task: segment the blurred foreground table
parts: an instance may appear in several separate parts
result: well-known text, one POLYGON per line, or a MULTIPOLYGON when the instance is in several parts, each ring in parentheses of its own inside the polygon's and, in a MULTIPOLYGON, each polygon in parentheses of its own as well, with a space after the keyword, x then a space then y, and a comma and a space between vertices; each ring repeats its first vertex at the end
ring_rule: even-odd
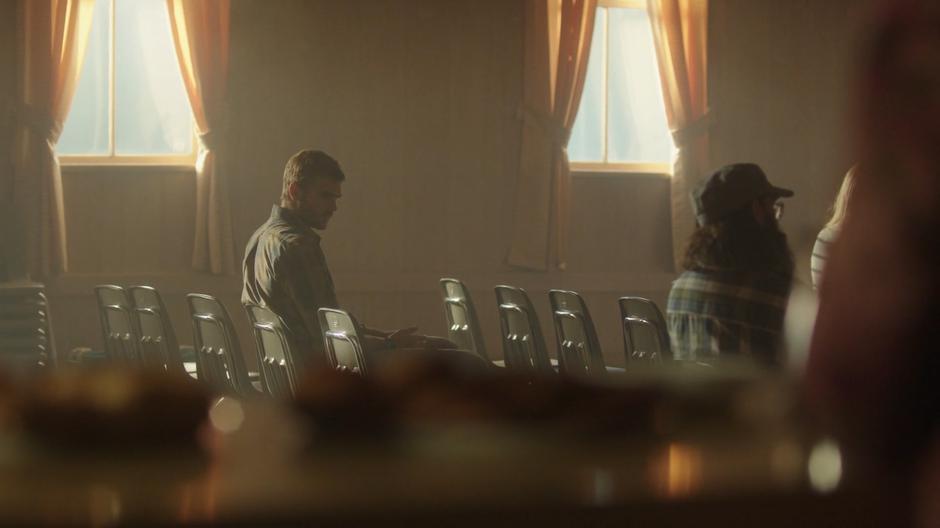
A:
POLYGON ((840 459, 836 446, 807 439, 786 428, 772 427, 746 434, 717 431, 665 441, 622 440, 595 445, 569 444, 522 431, 466 426, 411 432, 390 442, 310 442, 317 435, 287 407, 270 401, 221 400, 213 406, 201 449, 75 453, 30 445, 23 437, 5 435, 0 443, 0 524, 40 525, 345 526, 697 526, 906 526, 904 500, 895 494, 840 487, 840 459))

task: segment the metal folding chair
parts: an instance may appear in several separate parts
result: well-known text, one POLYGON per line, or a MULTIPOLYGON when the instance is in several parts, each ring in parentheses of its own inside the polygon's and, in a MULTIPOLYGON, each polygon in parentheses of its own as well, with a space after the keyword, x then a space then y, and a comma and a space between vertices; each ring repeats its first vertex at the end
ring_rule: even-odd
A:
POLYGON ((244 306, 250 322, 255 339, 261 377, 266 392, 274 398, 290 398, 296 393, 298 379, 295 358, 283 323, 275 313, 267 308, 251 303, 244 306))
POLYGON ((187 297, 193 324, 198 376, 200 380, 205 379, 209 387, 225 393, 248 397, 257 395, 262 392, 253 384, 242 355, 241 348, 230 317, 224 306, 212 295, 190 293, 187 297))
POLYGON ((497 285, 495 290, 500 321, 504 356, 507 368, 527 373, 554 374, 555 370, 549 356, 539 321, 533 305, 527 293, 523 289, 505 285, 497 285))
POLYGON ((658 363, 662 361, 665 351, 660 338, 659 330, 656 325, 645 319, 627 316, 623 318, 623 332, 625 351, 627 364, 638 361, 658 363))
POLYGON ((451 278, 441 278, 440 283, 442 289, 444 313, 448 328, 448 336, 450 340, 457 344, 458 348, 476 353, 486 360, 490 361, 485 345, 478 317, 469 291, 461 281, 451 278))
POLYGON ((337 370, 367 375, 369 371, 360 337, 360 327, 352 315, 340 309, 320 308, 317 312, 325 347, 326 355, 331 367, 337 370))
POLYGON ((558 353, 560 370, 569 374, 582 374, 599 375, 607 373, 599 341, 593 321, 586 304, 577 292, 563 290, 550 290, 549 297, 553 315, 558 353))
POLYGON ((94 287, 102 335, 102 346, 105 356, 111 361, 125 362, 130 361, 136 361, 137 356, 136 351, 140 339, 140 335, 136 319, 133 313, 133 305, 127 292, 122 286, 111 284, 102 284, 94 287))
POLYGON ((662 312, 654 302, 647 298, 632 296, 625 296, 618 300, 623 328, 626 333, 628 326, 625 320, 630 317, 646 320, 655 327, 657 337, 655 341, 650 337, 648 333, 643 331, 638 332, 633 342, 628 343, 628 334, 624 333, 625 353, 627 361, 630 361, 638 347, 646 351, 656 349, 660 350, 658 359, 668 361, 672 359, 670 339, 666 322, 662 312))
POLYGON ((186 373, 183 356, 183 348, 192 353, 192 347, 180 347, 167 310, 158 291, 150 286, 139 285, 127 287, 127 292, 134 308, 139 335, 142 358, 149 363, 159 356, 165 369, 170 372, 186 373))

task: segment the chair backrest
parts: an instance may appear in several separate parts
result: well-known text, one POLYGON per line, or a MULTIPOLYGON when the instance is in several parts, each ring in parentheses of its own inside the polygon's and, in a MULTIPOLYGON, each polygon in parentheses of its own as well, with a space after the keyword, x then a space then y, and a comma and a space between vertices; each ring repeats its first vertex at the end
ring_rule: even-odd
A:
POLYGON ((504 358, 506 367, 512 370, 527 374, 546 374, 554 372, 550 359, 545 352, 544 348, 538 346, 537 340, 532 331, 533 327, 528 313, 518 305, 510 304, 500 304, 498 308, 503 340, 504 358))
POLYGON ((359 325, 351 315, 343 310, 327 308, 319 308, 318 317, 324 342, 326 355, 331 367, 338 370, 356 373, 363 375, 368 374, 368 368, 360 338, 359 325))
POLYGON ((113 333, 128 334, 135 343, 139 341, 140 337, 135 318, 132 313, 133 305, 127 292, 122 286, 111 284, 94 286, 102 335, 103 348, 108 354, 109 341, 113 339, 113 333), (114 312, 113 308, 107 307, 118 307, 126 310, 131 320, 129 328, 120 327, 112 329, 109 325, 113 321, 122 321, 123 317, 116 317, 114 313, 109 316, 109 311, 114 312))
MULTIPOLYGON (((618 301, 622 321, 629 317, 644 319, 655 326, 658 334, 658 345, 662 351, 661 360, 672 360, 670 341, 667 324, 660 308, 651 299, 633 296, 620 297, 618 301)), ((651 341, 642 341, 635 344, 642 348, 648 348, 657 345, 651 341)), ((645 332, 637 336, 641 341, 647 337, 645 332)), ((632 352, 630 348, 625 348, 625 353, 629 356, 632 352)))
POLYGON ((261 373, 261 378, 266 392, 270 395, 277 398, 291 398, 296 391, 298 378, 295 356, 291 348, 283 322, 274 312, 267 308, 249 302, 244 306, 252 327, 261 373))
POLYGON ((162 328, 163 323, 161 313, 157 310, 150 308, 135 308, 134 312, 141 335, 138 345, 140 362, 145 366, 170 370, 174 368, 173 363, 169 358, 171 352, 165 339, 162 328))
MULTIPOLYGON (((243 396, 249 396, 257 394, 250 380, 232 320, 224 306, 212 295, 191 293, 186 296, 193 322, 194 334, 194 346, 197 357, 197 375, 202 380, 203 374, 199 368, 216 369, 225 368, 224 375, 229 381, 234 392, 243 396), (217 356, 222 356, 221 361, 217 356)), ((206 372, 207 376, 218 376, 218 372, 206 372)), ((213 387, 211 379, 209 383, 213 387)))
POLYGON ((457 344, 458 348, 474 352, 489 361, 490 359, 486 351, 481 328, 474 304, 468 290, 461 281, 451 278, 441 278, 440 283, 442 289, 444 313, 448 328, 448 336, 450 340, 457 344))
POLYGON ((194 345, 196 356, 198 379, 216 394, 238 395, 241 393, 232 374, 227 360, 230 355, 231 344, 228 338, 228 332, 223 322, 214 315, 203 313, 194 313, 192 317, 194 332, 194 345))
POLYGON ((539 320, 530 298, 524 289, 505 285, 496 285, 495 290, 500 321, 504 356, 508 368, 527 370, 532 368, 541 373, 554 373, 539 320))
POLYGON ((37 370, 53 366, 55 362, 55 351, 47 300, 43 292, 44 287, 41 283, 0 284, 0 362, 8 369, 15 372, 27 374, 37 370))
POLYGON ((657 363, 662 361, 666 350, 662 344, 658 326, 649 321, 641 318, 628 316, 623 318, 623 331, 626 360, 628 364, 637 361, 657 363))
POLYGON ((603 356, 592 318, 586 304, 577 292, 563 290, 550 290, 549 297, 553 315, 560 369, 567 373, 590 374, 600 375, 606 372, 603 356))
POLYGON ((158 291, 150 286, 138 285, 126 288, 134 308, 141 345, 141 353, 145 360, 156 359, 150 353, 155 344, 160 350, 166 370, 181 373, 186 373, 178 342, 168 312, 158 291))
POLYGON ((135 325, 134 317, 127 306, 113 305, 106 305, 102 307, 104 325, 107 330, 105 337, 105 352, 108 358, 113 362, 125 364, 136 364, 140 362, 139 345, 139 340, 135 325))

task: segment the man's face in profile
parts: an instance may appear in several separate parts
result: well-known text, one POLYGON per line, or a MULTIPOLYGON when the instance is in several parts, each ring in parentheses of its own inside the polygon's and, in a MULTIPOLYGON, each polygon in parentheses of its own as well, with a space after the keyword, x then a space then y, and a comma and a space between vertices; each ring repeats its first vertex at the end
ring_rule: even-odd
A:
POLYGON ((341 196, 342 182, 327 178, 317 178, 303 186, 298 187, 299 196, 296 197, 298 205, 296 211, 304 221, 314 228, 321 230, 326 228, 332 215, 337 209, 337 201, 341 196))

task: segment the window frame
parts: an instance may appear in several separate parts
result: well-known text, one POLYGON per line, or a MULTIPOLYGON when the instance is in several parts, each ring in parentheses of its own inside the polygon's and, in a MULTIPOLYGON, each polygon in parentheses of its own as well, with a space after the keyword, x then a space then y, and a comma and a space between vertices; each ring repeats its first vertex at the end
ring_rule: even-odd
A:
MULTIPOLYGON (((585 174, 621 173, 638 174, 651 174, 672 177, 673 165, 670 161, 665 163, 645 162, 614 162, 602 161, 598 162, 570 161, 569 165, 571 173, 585 174)), ((604 125, 603 136, 603 157, 607 158, 607 133, 608 75, 609 71, 608 48, 608 23, 605 17, 604 40, 602 54, 604 65, 602 72, 604 105, 603 120, 604 125)), ((598 0, 596 9, 611 8, 640 9, 646 11, 647 7, 647 0, 598 0)), ((592 47, 596 44, 592 41, 592 47)))
POLYGON ((115 51, 116 18, 115 13, 117 0, 97 0, 95 1, 109 1, 108 69, 108 121, 109 125, 108 136, 109 155, 91 154, 55 154, 61 166, 152 166, 175 167, 194 167, 198 158, 199 144, 195 122, 190 110, 191 136, 191 150, 189 154, 182 155, 176 154, 150 154, 146 155, 122 154, 116 154, 115 131, 116 102, 115 91, 115 51))

